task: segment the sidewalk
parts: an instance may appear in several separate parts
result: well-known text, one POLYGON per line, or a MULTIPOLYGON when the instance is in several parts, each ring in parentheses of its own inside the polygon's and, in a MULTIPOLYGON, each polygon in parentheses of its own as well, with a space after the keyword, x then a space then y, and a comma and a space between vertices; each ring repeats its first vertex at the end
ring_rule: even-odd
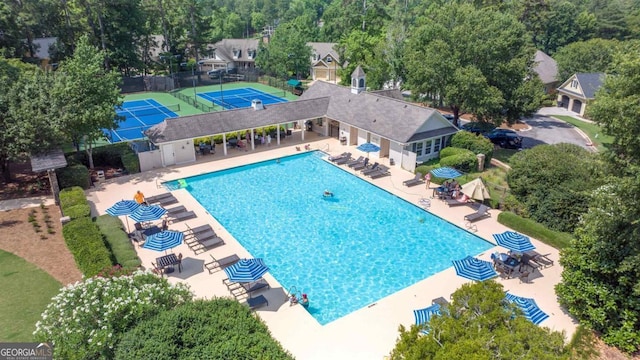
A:
POLYGON ((18 199, 4 200, 0 201, 0 211, 8 211, 8 210, 25 208, 36 207, 43 203, 46 205, 52 205, 56 202, 54 202, 53 196, 42 196, 38 197, 24 198, 18 199))
POLYGON ((536 113, 536 115, 547 116, 560 115, 565 116, 569 116, 588 123, 594 123, 593 121, 586 119, 582 117, 578 114, 561 107, 544 107, 539 109, 536 113))

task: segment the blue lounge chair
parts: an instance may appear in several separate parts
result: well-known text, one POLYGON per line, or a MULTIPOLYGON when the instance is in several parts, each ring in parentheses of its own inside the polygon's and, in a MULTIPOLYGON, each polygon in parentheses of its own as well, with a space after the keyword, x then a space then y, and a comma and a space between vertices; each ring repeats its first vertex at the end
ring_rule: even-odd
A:
POLYGON ((480 206, 476 212, 476 213, 469 214, 464 216, 464 220, 468 221, 470 223, 480 220, 487 217, 490 217, 491 215, 488 210, 490 208, 485 205, 480 205, 480 206))
POLYGON ((367 167, 369 160, 370 159, 366 158, 361 163, 350 165, 351 168, 357 171, 364 169, 367 167))
POLYGON ((363 161, 364 161, 364 156, 361 156, 357 159, 353 159, 346 162, 345 164, 350 167, 353 165, 357 164, 363 161))
POLYGON ((219 259, 216 259, 213 255, 209 255, 211 256, 212 261, 204 264, 204 266, 209 272, 211 274, 216 271, 222 270, 227 267, 236 263, 241 259, 235 254, 219 259))
POLYGON ((409 187, 424 183, 424 182, 422 179, 422 173, 418 172, 417 172, 414 178, 409 180, 403 181, 403 185, 409 187))
POLYGON ((388 176, 390 175, 389 168, 383 165, 379 165, 376 171, 369 173, 366 175, 373 179, 376 179, 381 177, 388 176))
POLYGON ((380 166, 378 162, 375 162, 372 166, 361 171, 362 174, 365 175, 369 174, 369 173, 377 171, 379 166, 380 166))
POLYGON ((348 156, 345 156, 339 159, 334 161, 334 163, 338 165, 342 165, 347 163, 352 160, 351 157, 351 153, 348 153, 348 156))

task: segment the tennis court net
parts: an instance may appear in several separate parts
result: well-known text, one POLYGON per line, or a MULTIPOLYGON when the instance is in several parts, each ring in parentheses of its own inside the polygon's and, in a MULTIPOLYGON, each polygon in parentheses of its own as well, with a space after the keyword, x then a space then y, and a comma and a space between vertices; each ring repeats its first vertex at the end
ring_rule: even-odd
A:
POLYGON ((138 117, 151 116, 161 114, 167 114, 167 112, 175 112, 180 111, 180 104, 171 105, 159 107, 150 106, 148 107, 141 107, 125 108, 118 111, 121 115, 125 115, 128 113, 138 117))

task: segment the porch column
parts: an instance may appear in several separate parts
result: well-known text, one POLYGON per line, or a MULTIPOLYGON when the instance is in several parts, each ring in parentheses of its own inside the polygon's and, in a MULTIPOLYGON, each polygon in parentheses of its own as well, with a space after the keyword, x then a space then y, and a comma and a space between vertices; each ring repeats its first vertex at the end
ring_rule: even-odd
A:
POLYGON ((277 124, 277 144, 280 145, 280 124, 277 124))
POLYGON ((254 130, 252 127, 250 130, 251 145, 251 149, 254 150, 255 150, 255 137, 254 130))
POLYGON ((223 135, 223 150, 225 157, 227 154, 227 148, 226 133, 221 134, 223 135))
POLYGON ((299 121, 299 127, 301 130, 301 138, 304 143, 304 136, 306 131, 304 122, 303 121, 299 121))

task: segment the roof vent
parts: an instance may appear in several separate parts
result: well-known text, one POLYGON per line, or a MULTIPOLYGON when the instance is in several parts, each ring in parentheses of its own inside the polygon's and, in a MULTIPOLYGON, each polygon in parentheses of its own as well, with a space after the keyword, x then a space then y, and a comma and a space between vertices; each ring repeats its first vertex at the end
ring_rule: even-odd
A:
POLYGON ((259 99, 253 99, 251 103, 251 107, 255 110, 263 110, 264 108, 262 101, 259 99))

